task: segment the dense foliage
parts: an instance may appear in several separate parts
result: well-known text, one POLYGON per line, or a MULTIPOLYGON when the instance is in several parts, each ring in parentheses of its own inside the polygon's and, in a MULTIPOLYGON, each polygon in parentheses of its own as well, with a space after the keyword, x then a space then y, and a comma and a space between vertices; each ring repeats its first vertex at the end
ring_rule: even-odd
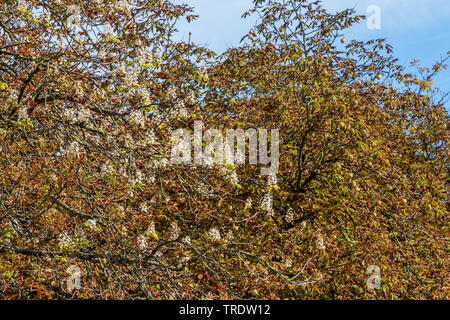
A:
POLYGON ((254 8, 244 15, 257 14, 258 24, 244 37, 240 45, 220 55, 190 42, 176 41, 176 23, 181 19, 195 20, 191 7, 164 0, 96 1, 3 0, 0 9, 0 297, 28 299, 81 298, 108 299, 142 298, 163 299, 183 298, 346 299, 449 298, 448 278, 449 140, 449 115, 431 84, 436 73, 445 67, 445 59, 429 69, 417 67, 417 72, 409 73, 391 56, 392 50, 385 40, 344 41, 343 31, 364 18, 351 10, 330 14, 317 2, 302 0, 253 0, 254 8), (280 133, 280 165, 277 177, 260 175, 260 165, 173 165, 170 160, 173 130, 181 128, 193 129, 195 120, 201 120, 206 128, 278 128, 280 133), (368 290, 366 269, 373 264, 381 269, 381 289, 368 290), (68 267, 76 265, 81 269, 81 289, 67 290, 68 267))

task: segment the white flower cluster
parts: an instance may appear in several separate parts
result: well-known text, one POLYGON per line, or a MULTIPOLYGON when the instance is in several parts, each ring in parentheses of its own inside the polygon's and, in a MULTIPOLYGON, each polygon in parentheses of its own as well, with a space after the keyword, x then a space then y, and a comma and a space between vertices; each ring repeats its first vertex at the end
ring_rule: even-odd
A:
POLYGON ((154 129, 152 129, 146 133, 145 139, 146 143, 150 144, 152 145, 156 143, 156 135, 154 129))
POLYGON ((86 122, 90 118, 91 114, 90 110, 84 108, 80 110, 77 115, 77 120, 80 122, 86 122))
POLYGON ((104 175, 110 175, 115 173, 115 171, 111 164, 107 163, 109 164, 103 164, 101 168, 101 174, 104 175))
POLYGON ((40 15, 40 20, 44 21, 42 22, 47 22, 51 21, 51 12, 46 10, 47 11, 42 12, 41 17, 40 15))
POLYGON ((146 234, 153 235, 151 234, 156 234, 156 232, 155 223, 152 221, 151 221, 148 227, 146 232, 148 233, 146 234))
POLYGON ((228 242, 231 242, 233 240, 234 236, 233 232, 232 232, 230 229, 227 233, 226 237, 228 242))
POLYGON ((131 123, 136 125, 141 128, 145 126, 146 120, 145 116, 141 111, 135 110, 131 112, 128 118, 131 123))
POLYGON ((206 78, 207 76, 208 78, 208 73, 207 69, 205 65, 202 65, 199 69, 199 73, 201 76, 206 78))
POLYGON ((158 168, 162 169, 167 167, 170 163, 169 159, 166 157, 161 157, 161 158, 157 160, 156 164, 158 168))
POLYGON ((266 193, 265 193, 261 202, 261 209, 267 212, 269 213, 267 214, 271 214, 273 210, 273 197, 272 192, 268 192, 266 193))
POLYGON ((156 179, 155 175, 151 173, 147 176, 147 181, 151 183, 151 184, 155 183, 156 179))
POLYGON ((253 200, 251 198, 247 198, 245 203, 245 207, 247 208, 251 208, 253 204, 253 200))
POLYGON ((79 157, 81 153, 81 147, 77 141, 73 141, 70 145, 67 151, 68 155, 71 156, 75 157, 79 157))
MULTIPOLYGON (((273 208, 273 195, 272 191, 269 191, 265 193, 261 202, 261 206, 262 210, 266 211, 269 216, 273 216, 274 213, 273 208)), ((276 174, 272 174, 268 176, 267 185, 270 189, 277 185, 277 181, 276 174)))
POLYGON ((179 231, 180 233, 179 227, 177 223, 178 222, 172 222, 171 227, 171 233, 169 239, 170 240, 172 241, 177 239, 179 236, 179 231))
POLYGON ((239 184, 239 179, 237 173, 236 168, 233 168, 233 169, 230 175, 230 181, 231 181, 233 185, 235 185, 239 184))
POLYGON ((153 111, 151 115, 152 123, 158 124, 165 120, 166 116, 166 114, 163 110, 159 109, 157 109, 153 111))
POLYGON ((196 97, 194 92, 192 91, 191 91, 187 94, 186 99, 186 103, 187 103, 191 105, 195 103, 195 101, 196 97))
POLYGON ((144 89, 143 88, 140 92, 141 97, 142 101, 142 105, 144 106, 148 106, 152 104, 152 99, 151 101, 148 91, 144 89))
MULTIPOLYGON (((137 69, 135 68, 130 67, 126 61, 121 61, 121 63, 112 71, 111 75, 116 78, 120 79, 125 87, 133 87, 138 81, 139 73, 137 69)), ((129 90, 124 93, 128 95, 134 91, 130 90, 129 90)))
POLYGON ((286 258, 285 264, 285 268, 291 268, 292 266, 292 261, 289 257, 287 260, 286 258))
POLYGON ((72 239, 68 234, 67 232, 64 232, 58 236, 58 242, 60 247, 65 248, 66 248, 74 244, 73 240, 72 239))
POLYGON ((27 110, 25 106, 21 106, 18 111, 18 120, 21 121, 25 121, 30 120, 29 116, 28 115, 27 110))
POLYGON ((92 230, 95 230, 97 223, 95 219, 89 219, 86 223, 87 227, 92 230))
POLYGON ((187 237, 184 237, 182 241, 183 243, 188 245, 192 245, 191 238, 189 236, 185 236, 187 237))
POLYGON ((142 212, 148 212, 148 206, 146 202, 142 202, 139 206, 139 210, 142 212))
POLYGON ((106 23, 104 27, 104 31, 105 37, 106 39, 110 39, 115 37, 115 34, 113 29, 111 25, 112 24, 106 23))
POLYGON ((224 148, 224 161, 226 164, 230 164, 230 165, 234 164, 233 146, 228 143, 225 143, 224 148))
POLYGON ((115 3, 115 10, 122 12, 128 15, 131 13, 131 6, 129 2, 130 1, 124 0, 120 0, 115 3))
POLYGON ((125 76, 123 81, 125 86, 129 87, 133 86, 133 84, 137 83, 138 79, 138 73, 136 69, 132 68, 131 68, 126 71, 125 76))
POLYGON ((98 58, 102 60, 106 59, 107 55, 105 51, 101 49, 100 49, 97 54, 98 58))
POLYGON ((153 62, 154 58, 154 56, 152 52, 147 49, 143 48, 139 48, 137 52, 137 60, 136 60, 140 65, 149 64, 153 62))
POLYGON ((89 141, 93 143, 96 146, 100 146, 102 140, 98 135, 94 134, 89 134, 88 137, 89 141))
POLYGON ((220 173, 228 179, 234 185, 240 184, 239 183, 239 178, 236 169, 236 167, 230 167, 232 168, 225 166, 221 166, 219 170, 220 173))
POLYGON ((134 178, 131 179, 131 184, 134 185, 143 184, 144 182, 144 177, 142 172, 138 170, 139 171, 136 171, 134 178))
POLYGON ((323 237, 322 236, 319 232, 317 235, 316 244, 316 245, 320 250, 324 250, 326 249, 323 237))
POLYGON ((75 95, 79 97, 83 96, 84 92, 84 89, 81 82, 80 81, 76 81, 74 85, 75 93, 75 95))
POLYGON ((130 133, 127 133, 123 138, 124 146, 127 148, 132 148, 135 144, 134 139, 130 133))
POLYGON ((213 195, 213 193, 210 187, 206 184, 201 181, 199 181, 197 185, 197 191, 201 194, 205 196, 209 196, 213 195))
POLYGON ((18 4, 17 5, 17 9, 20 10, 27 10, 28 6, 28 5, 27 1, 23 0, 19 0, 18 4))
POLYGON ((177 90, 174 86, 170 86, 167 92, 166 93, 166 100, 171 101, 176 101, 177 99, 177 90))
POLYGON ((174 111, 176 116, 180 119, 186 118, 188 115, 188 113, 184 103, 183 100, 179 99, 178 99, 176 103, 175 102, 174 111))
MULTIPOLYGON (((240 184, 239 183, 239 179, 237 174, 236 167, 232 166, 233 167, 225 166, 220 169, 221 173, 228 177, 233 184, 234 185, 240 184)), ((234 163, 233 158, 234 160, 233 154, 233 150, 231 149, 235 147, 234 146, 229 144, 230 143, 225 143, 224 148, 224 161, 226 164, 233 165, 234 163)))
POLYGON ((117 77, 117 78, 125 76, 126 72, 127 74, 128 67, 127 63, 125 61, 121 61, 119 65, 112 71, 112 76, 117 77))
POLYGON ((9 98, 10 100, 15 102, 17 101, 19 96, 19 92, 17 90, 13 89, 9 91, 9 98))
POLYGON ((63 116, 65 116, 66 117, 68 121, 75 121, 77 120, 76 111, 75 113, 74 109, 66 109, 65 111, 64 109, 63 116))
POLYGON ((221 240, 221 236, 219 230, 215 228, 211 228, 209 231, 209 237, 212 241, 217 242, 215 241, 219 241, 221 240))
POLYGON ((86 109, 83 108, 77 112, 73 109, 65 109, 63 113, 63 116, 67 118, 68 121, 75 122, 79 122, 84 123, 88 121, 91 116, 91 114, 90 110, 86 109))
POLYGON ((140 250, 143 250, 147 248, 148 246, 147 239, 145 235, 140 235, 137 239, 137 243, 140 250))
POLYGON ((278 181, 276 175, 277 174, 271 174, 268 176, 268 180, 267 183, 268 187, 273 187, 277 185, 278 181))

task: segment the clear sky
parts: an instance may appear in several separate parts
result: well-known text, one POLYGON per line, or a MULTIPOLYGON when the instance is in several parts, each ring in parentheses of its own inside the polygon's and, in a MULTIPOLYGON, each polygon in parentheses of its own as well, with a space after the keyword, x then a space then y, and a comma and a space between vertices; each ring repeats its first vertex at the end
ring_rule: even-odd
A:
MULTIPOLYGON (((381 29, 377 30, 368 28, 365 21, 359 25, 349 30, 345 36, 347 40, 353 39, 364 40, 379 38, 387 38, 389 43, 394 47, 394 54, 399 60, 399 64, 408 65, 414 58, 420 61, 426 66, 430 66, 450 50, 450 0, 322 0, 323 5, 328 9, 334 11, 350 8, 355 8, 357 13, 367 15, 367 8, 372 5, 378 6, 381 11, 381 29)), ((228 48, 237 45, 244 34, 253 26, 254 18, 241 19, 242 13, 251 7, 252 0, 177 0, 195 7, 195 12, 200 16, 198 20, 189 24, 183 23, 179 25, 180 34, 186 41, 190 32, 192 32, 191 39, 198 44, 203 44, 217 52, 222 52, 228 48)), ((443 72, 435 81, 435 86, 440 88, 444 91, 450 91, 450 68, 443 72)))

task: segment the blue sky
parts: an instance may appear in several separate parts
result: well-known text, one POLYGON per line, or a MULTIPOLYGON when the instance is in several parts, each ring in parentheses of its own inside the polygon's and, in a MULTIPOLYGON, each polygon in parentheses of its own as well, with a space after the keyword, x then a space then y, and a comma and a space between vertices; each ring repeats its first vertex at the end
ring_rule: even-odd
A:
MULTIPOLYGON (((368 7, 376 4, 381 10, 381 30, 370 30, 364 22, 350 29, 345 36, 348 40, 352 39, 363 40, 378 38, 387 38, 389 43, 394 46, 394 55, 399 59, 399 63, 406 65, 415 58, 420 61, 426 66, 430 66, 450 50, 450 0, 323 0, 323 5, 331 11, 341 10, 347 8, 355 8, 359 14, 365 14, 368 7)), ((251 7, 252 0, 180 0, 176 2, 183 2, 195 7, 195 12, 200 16, 198 20, 188 24, 183 22, 179 26, 180 35, 187 41, 189 32, 192 32, 192 40, 197 43, 205 45, 217 52, 222 52, 228 48, 237 45, 244 34, 252 27, 255 20, 253 18, 241 19, 241 14, 251 7)), ((444 91, 450 91, 450 69, 446 69, 435 81, 435 86, 440 88, 444 91)))

